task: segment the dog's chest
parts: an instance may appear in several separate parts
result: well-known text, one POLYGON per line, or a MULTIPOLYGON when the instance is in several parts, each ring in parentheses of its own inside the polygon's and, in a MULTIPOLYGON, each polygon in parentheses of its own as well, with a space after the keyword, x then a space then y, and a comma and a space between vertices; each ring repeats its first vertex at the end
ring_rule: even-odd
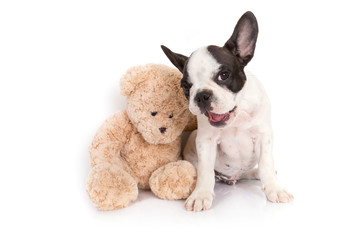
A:
POLYGON ((215 170, 220 173, 224 175, 230 179, 239 179, 242 174, 254 168, 257 163, 257 138, 256 134, 252 131, 248 130, 244 130, 240 128, 230 128, 223 131, 218 141, 217 158, 215 166, 215 170))

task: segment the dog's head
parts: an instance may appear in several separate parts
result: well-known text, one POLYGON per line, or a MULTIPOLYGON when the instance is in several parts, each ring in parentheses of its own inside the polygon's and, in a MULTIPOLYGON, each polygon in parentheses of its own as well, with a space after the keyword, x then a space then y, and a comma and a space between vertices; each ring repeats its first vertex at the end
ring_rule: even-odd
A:
POLYGON ((196 115, 203 114, 207 116, 210 124, 216 127, 223 127, 230 124, 238 113, 238 98, 243 87, 246 81, 246 76, 244 72, 244 68, 253 57, 258 33, 258 26, 256 18, 252 12, 246 12, 240 19, 235 27, 233 34, 223 47, 213 46, 207 46, 194 51, 189 57, 173 52, 165 46, 161 46, 164 52, 171 62, 184 74, 181 83, 185 95, 189 101, 189 108, 192 113, 196 115))

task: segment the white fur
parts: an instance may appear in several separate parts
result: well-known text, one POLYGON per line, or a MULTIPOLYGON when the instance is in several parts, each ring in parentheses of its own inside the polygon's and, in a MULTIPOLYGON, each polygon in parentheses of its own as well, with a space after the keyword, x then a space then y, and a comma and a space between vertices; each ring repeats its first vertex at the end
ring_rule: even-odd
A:
POLYGON ((247 80, 242 90, 236 94, 216 84, 211 78, 218 70, 220 65, 204 47, 193 53, 189 60, 188 67, 189 78, 193 85, 190 92, 190 111, 198 116, 198 130, 193 132, 186 145, 184 152, 184 158, 196 164, 198 171, 198 176, 196 188, 184 204, 188 210, 199 211, 210 208, 214 197, 214 169, 226 175, 235 180, 242 178, 259 178, 262 182, 265 193, 269 201, 276 202, 288 202, 294 197, 284 189, 277 179, 274 168, 272 152, 273 136, 270 117, 270 102, 260 82, 252 75, 247 73, 247 80), (205 89, 212 90, 216 99, 212 104, 215 113, 224 113, 237 106, 234 118, 224 128, 217 128, 210 125, 208 118, 201 113, 194 100, 196 93, 205 89), (258 164, 258 169, 253 168, 258 164))
MULTIPOLYGON (((236 103, 235 95, 230 91, 221 87, 213 81, 214 74, 218 72, 221 65, 213 58, 207 49, 207 47, 203 47, 194 52, 191 56, 188 63, 187 68, 190 80, 193 85, 190 90, 190 99, 194 99, 195 95, 199 92, 205 90, 211 90, 214 94, 214 98, 211 107, 213 108, 213 112, 220 114, 228 112, 233 109, 236 103)), ((194 101, 190 101, 189 106, 190 111, 194 114, 197 115, 201 114, 200 110, 194 101)))

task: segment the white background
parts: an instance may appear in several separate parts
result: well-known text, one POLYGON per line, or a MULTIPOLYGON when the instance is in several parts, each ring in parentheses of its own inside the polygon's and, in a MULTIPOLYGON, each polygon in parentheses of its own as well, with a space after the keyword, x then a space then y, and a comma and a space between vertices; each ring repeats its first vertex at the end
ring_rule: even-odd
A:
POLYGON ((359 239, 359 225, 360 203, 359 190, 360 80, 358 72, 360 51, 359 8, 356 1, 203 1, 131 1, 0 1, 0 178, 0 239, 145 239, 149 238, 184 239, 207 238, 244 239, 323 239, 330 237, 341 239, 359 239), (216 185, 217 197, 211 210, 199 213, 186 212, 183 206, 184 201, 162 201, 147 192, 141 192, 138 201, 121 211, 101 212, 95 209, 85 191, 85 181, 90 168, 87 148, 97 128, 111 114, 123 108, 125 99, 120 95, 118 84, 121 75, 131 66, 152 62, 171 65, 159 47, 162 43, 174 51, 187 55, 199 47, 210 44, 223 45, 230 36, 238 19, 247 10, 253 11, 257 17, 260 31, 255 56, 248 67, 263 83, 272 102, 275 139, 274 151, 276 168, 283 183, 295 196, 295 202, 288 204, 274 204, 267 202, 257 181, 242 182, 234 186, 216 185))

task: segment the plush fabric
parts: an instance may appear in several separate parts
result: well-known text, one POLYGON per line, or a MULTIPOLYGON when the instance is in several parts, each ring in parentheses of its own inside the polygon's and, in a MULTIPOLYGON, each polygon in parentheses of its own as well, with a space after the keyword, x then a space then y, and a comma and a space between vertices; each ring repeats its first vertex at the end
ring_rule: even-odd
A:
POLYGON ((105 121, 98 130, 89 148, 92 169, 87 180, 87 192, 96 207, 102 210, 111 210, 125 207, 131 202, 137 200, 138 188, 151 189, 157 197, 164 199, 182 199, 187 198, 195 187, 196 177, 196 171, 193 165, 185 161, 180 161, 181 141, 183 130, 192 130, 196 128, 195 116, 191 115, 188 109, 188 103, 180 86, 181 74, 175 69, 159 64, 147 64, 149 65, 133 67, 121 78, 121 91, 127 98, 126 110, 116 113, 105 121))

